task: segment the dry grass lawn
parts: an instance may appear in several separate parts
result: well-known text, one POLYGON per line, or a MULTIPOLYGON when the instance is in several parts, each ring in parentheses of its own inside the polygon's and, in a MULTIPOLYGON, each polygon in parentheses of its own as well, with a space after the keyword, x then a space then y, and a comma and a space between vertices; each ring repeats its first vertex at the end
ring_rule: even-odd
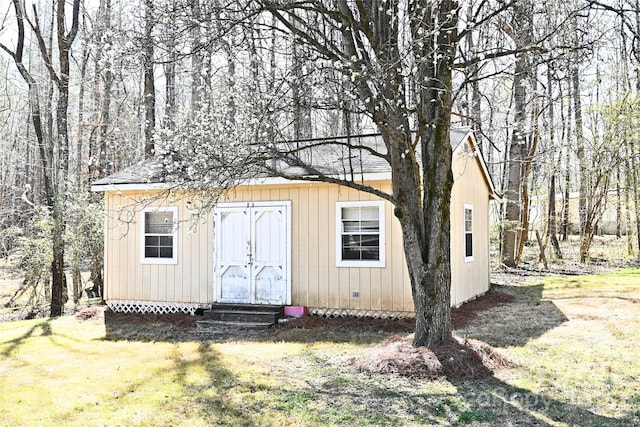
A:
POLYGON ((282 426, 384 426, 454 425, 627 426, 640 425, 640 269, 629 269, 601 275, 583 276, 535 276, 516 282, 513 276, 498 276, 493 292, 512 297, 495 299, 501 303, 477 313, 455 332, 459 337, 484 341, 514 364, 483 380, 421 379, 389 373, 373 373, 358 364, 391 337, 407 335, 406 324, 342 322, 299 323, 269 331, 240 331, 218 330, 204 335, 176 322, 142 322, 116 318, 80 320, 73 316, 0 323, 0 425, 22 426, 77 425, 203 426, 207 425, 282 426))

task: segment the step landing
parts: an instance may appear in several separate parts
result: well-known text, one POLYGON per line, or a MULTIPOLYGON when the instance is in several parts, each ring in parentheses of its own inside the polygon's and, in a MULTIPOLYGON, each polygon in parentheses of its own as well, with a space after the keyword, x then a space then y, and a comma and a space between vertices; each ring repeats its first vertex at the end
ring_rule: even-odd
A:
POLYGON ((196 322, 197 329, 209 329, 217 327, 228 327, 240 329, 265 329, 273 326, 277 324, 279 319, 284 316, 284 307, 279 305, 261 305, 239 304, 213 304, 212 308, 203 312, 203 319, 196 322))

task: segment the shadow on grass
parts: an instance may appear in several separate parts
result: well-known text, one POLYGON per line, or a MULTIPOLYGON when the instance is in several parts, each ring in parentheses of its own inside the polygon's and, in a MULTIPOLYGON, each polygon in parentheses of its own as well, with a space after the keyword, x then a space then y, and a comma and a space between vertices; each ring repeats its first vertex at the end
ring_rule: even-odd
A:
MULTIPOLYGON (((141 332, 138 324, 128 333, 125 324, 106 322, 108 340, 131 339, 179 341, 200 341, 202 362, 183 360, 175 354, 174 367, 161 375, 173 375, 177 383, 193 391, 195 410, 202 411, 202 416, 213 417, 225 412, 230 417, 219 422, 240 425, 251 425, 267 408, 289 419, 301 420, 306 425, 459 425, 463 424, 549 426, 560 423, 584 426, 613 426, 640 425, 640 411, 616 418, 599 415, 589 409, 597 406, 597 397, 585 393, 582 398, 594 400, 580 402, 581 397, 568 395, 561 399, 513 386, 493 376, 479 381, 464 381, 434 382, 397 377, 393 375, 365 373, 345 364, 338 366, 314 355, 304 355, 282 361, 270 374, 281 378, 302 379, 303 385, 291 386, 285 380, 282 385, 260 385, 259 381, 248 380, 242 381, 222 366, 219 356, 211 346, 211 342, 252 341, 317 342, 367 344, 377 343, 392 335, 411 331, 410 326, 391 331, 376 327, 377 323, 361 324, 350 322, 296 327, 290 326, 263 331, 218 331, 208 336, 198 336, 174 326, 143 325, 147 332, 141 332), (188 377, 193 362, 207 365, 208 380, 204 383, 194 385, 188 377), (167 327, 166 331, 153 337, 152 330, 167 327), (238 395, 247 397, 238 405, 238 395), (248 414, 256 414, 254 418, 247 418, 248 414)), ((508 292, 514 296, 514 301, 478 311, 473 321, 457 331, 458 335, 478 339, 497 347, 522 346, 568 320, 553 302, 542 298, 543 285, 494 287, 494 291, 508 292)))
POLYGON ((175 384, 179 386, 181 394, 189 397, 188 402, 191 412, 190 416, 202 420, 206 420, 209 425, 253 426, 257 424, 252 416, 252 412, 242 405, 243 401, 233 395, 243 393, 245 385, 229 370, 225 368, 219 352, 214 349, 210 343, 200 343, 198 347, 197 359, 185 359, 176 347, 172 355, 173 366, 157 374, 170 376, 175 384), (205 379, 199 375, 200 371, 204 371, 205 379))
POLYGON ((588 409, 585 405, 593 405, 592 401, 581 404, 570 403, 572 396, 566 396, 567 401, 563 401, 511 385, 499 380, 494 377, 480 383, 463 383, 457 384, 458 394, 465 403, 465 409, 459 416, 458 422, 481 421, 486 417, 488 421, 502 422, 507 425, 514 419, 513 424, 549 426, 559 422, 569 425, 579 425, 583 427, 596 426, 626 426, 637 425, 640 420, 640 414, 630 414, 623 418, 616 418, 599 415, 588 409))
POLYGON ((157 316, 115 316, 105 311, 105 340, 115 341, 122 340, 179 342, 194 341, 223 343, 228 342, 268 342, 313 343, 319 342, 336 343, 346 343, 366 345, 379 343, 393 334, 408 334, 414 331, 414 320, 390 320, 348 317, 328 318, 308 315, 305 319, 291 319, 288 323, 266 329, 255 329, 224 326, 213 326, 203 330, 195 328, 195 318, 191 317, 191 323, 185 318, 180 318, 177 322, 175 317, 165 319, 157 316))
POLYGON ((76 417, 87 417, 95 419, 96 407, 108 408, 109 415, 114 418, 101 420, 99 424, 136 425, 187 425, 191 423, 202 425, 257 426, 252 413, 246 409, 235 395, 243 384, 231 371, 226 368, 219 352, 214 349, 211 344, 200 343, 196 353, 191 352, 184 354, 177 345, 169 355, 170 363, 167 367, 146 373, 142 377, 122 382, 117 389, 102 393, 98 400, 79 404, 52 420, 54 424, 64 424, 74 421, 76 417))
MULTIPOLYGON (((267 341, 302 343, 322 342, 359 344, 363 345, 376 344, 393 335, 404 335, 414 332, 415 322, 411 319, 395 320, 366 318, 344 317, 329 318, 317 316, 309 316, 297 319, 290 319, 288 323, 268 329, 243 329, 225 326, 217 326, 204 330, 197 330, 194 325, 197 317, 184 315, 161 316, 143 315, 122 316, 106 310, 105 316, 106 340, 168 341, 206 341, 221 342, 244 341, 256 342, 267 341)), ((456 332, 459 336, 479 339, 493 346, 503 347, 524 345, 529 341, 562 324, 567 319, 553 302, 542 298, 543 285, 508 287, 494 285, 490 292, 453 310, 454 327, 459 324, 456 332)))
POLYGON ((52 319, 47 319, 37 323, 30 328, 22 335, 10 341, 7 341, 8 346, 2 353, 3 356, 10 356, 16 351, 29 339, 36 336, 52 336, 52 331, 50 323, 52 319))
POLYGON ((326 369, 324 381, 306 382, 313 385, 300 390, 274 389, 268 392, 276 397, 273 404, 278 410, 307 421, 309 425, 461 425, 478 423, 485 425, 553 426, 559 424, 588 426, 626 426, 637 425, 640 421, 640 413, 631 414, 623 418, 601 416, 578 404, 568 403, 507 384, 495 378, 471 382, 452 383, 456 390, 446 391, 438 390, 438 383, 431 387, 432 382, 408 379, 400 379, 391 375, 367 375, 362 373, 355 375, 344 370, 326 369))
MULTIPOLYGON (((524 346, 530 341, 561 325, 568 320, 564 314, 552 301, 543 299, 542 294, 544 288, 542 284, 511 287, 493 285, 491 292, 507 293, 515 297, 511 302, 494 307, 490 307, 485 311, 477 312, 473 322, 467 324, 456 331, 457 335, 467 338, 473 338, 483 341, 492 346, 497 347, 524 346)), ((469 306, 475 303, 470 301, 469 306)))
MULTIPOLYGON (((488 293, 453 310, 452 317, 457 335, 467 338, 475 338, 495 347, 524 346, 530 341, 561 325, 568 320, 553 302, 542 298, 543 284, 516 287, 494 285, 488 293)), ((327 319, 310 316, 303 319, 294 319, 287 325, 279 329, 276 335, 278 340, 288 342, 311 342, 318 341, 338 343, 375 344, 392 335, 411 334, 414 330, 415 322, 409 319, 397 320, 342 318, 327 319)))

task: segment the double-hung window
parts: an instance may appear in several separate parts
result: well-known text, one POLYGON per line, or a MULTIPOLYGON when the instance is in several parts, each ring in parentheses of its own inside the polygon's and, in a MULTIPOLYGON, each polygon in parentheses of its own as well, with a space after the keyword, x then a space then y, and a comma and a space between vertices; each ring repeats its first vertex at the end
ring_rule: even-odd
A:
POLYGON ((469 262, 474 260, 473 251, 473 206, 469 204, 465 204, 464 207, 464 261, 469 262))
POLYGON ((141 212, 142 218, 142 262, 150 264, 171 264, 177 262, 177 215, 178 211, 176 207, 150 207, 145 209, 141 212))
POLYGON ((384 201, 374 201, 372 202, 337 202, 336 207, 336 261, 338 267, 385 267, 385 258, 384 201))

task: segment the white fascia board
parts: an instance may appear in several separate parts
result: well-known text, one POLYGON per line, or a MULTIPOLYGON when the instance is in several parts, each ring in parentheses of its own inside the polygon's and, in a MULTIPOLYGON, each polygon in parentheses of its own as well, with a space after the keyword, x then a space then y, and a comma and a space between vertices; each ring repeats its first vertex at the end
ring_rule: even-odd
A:
MULTIPOLYGON (((258 178, 246 180, 238 183, 238 186, 268 185, 297 184, 306 184, 314 182, 322 182, 321 180, 309 179, 290 179, 282 177, 268 177, 264 178, 258 178)), ((355 182, 389 180, 391 179, 391 173, 387 172, 354 174, 355 182)), ((351 181, 351 177, 344 174, 337 174, 335 175, 325 175, 329 178, 341 180, 351 181)), ((317 176, 309 176, 309 178, 317 178, 317 176)))
MULTIPOLYGON (((155 190, 163 190, 176 189, 175 185, 164 183, 137 183, 133 184, 117 184, 91 185, 91 191, 96 192, 140 191, 155 190)), ((245 180, 240 182, 235 186, 250 186, 273 185, 302 184, 307 184, 322 181, 297 179, 289 179, 281 177, 266 177, 264 178, 256 178, 245 180)), ((391 173, 385 172, 376 173, 354 174, 355 182, 391 180, 391 173)), ((326 175, 330 178, 344 180, 350 180, 343 174, 338 175, 326 175)))
POLYGON ((107 192, 130 191, 136 191, 159 190, 167 190, 173 188, 172 184, 164 183, 136 183, 132 184, 111 184, 91 185, 91 192, 107 192))

